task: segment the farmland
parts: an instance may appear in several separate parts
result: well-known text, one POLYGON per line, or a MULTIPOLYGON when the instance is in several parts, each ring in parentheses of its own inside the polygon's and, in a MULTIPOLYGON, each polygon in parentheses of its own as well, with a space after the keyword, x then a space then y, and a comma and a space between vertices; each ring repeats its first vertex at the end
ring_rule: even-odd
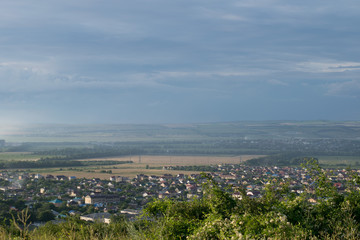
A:
POLYGON ((32 154, 34 153, 29 152, 0 152, 0 161, 34 161, 38 160, 43 156, 37 155, 32 154))
MULTIPOLYGON (((294 192, 307 187, 302 182, 308 170, 299 166, 305 164, 318 168, 318 163, 328 171, 333 179, 342 181, 345 176, 357 172, 353 168, 360 168, 360 124, 352 122, 335 123, 331 122, 258 122, 256 123, 229 123, 178 125, 133 125, 93 126, 39 126, 1 135, 0 140, 0 167, 6 198, 18 197, 21 193, 24 199, 34 199, 48 205, 50 199, 68 199, 75 196, 84 199, 91 194, 104 194, 109 197, 118 196, 120 201, 111 206, 115 213, 122 213, 118 209, 141 209, 152 199, 171 197, 182 200, 194 199, 205 192, 197 182, 202 178, 200 172, 212 172, 207 176, 212 176, 222 182, 222 186, 241 186, 241 190, 248 186, 256 186, 257 190, 251 190, 251 195, 256 199, 261 196, 261 191, 267 188, 263 184, 272 181, 282 183, 287 181, 291 176, 294 192), (179 181, 183 176, 186 181, 179 181)), ((69 209, 80 210, 80 214, 91 213, 105 210, 91 205, 79 208, 78 202, 74 207, 69 207, 64 202, 58 209, 60 213, 69 214, 69 209)), ((43 219, 43 215, 35 214, 36 219, 43 219)), ((42 206, 37 201, 32 209, 42 206)), ((6 205, 5 211, 6 215, 10 206, 6 205)))
MULTIPOLYGON (((183 171, 175 170, 163 170, 163 166, 198 166, 207 165, 230 164, 236 164, 243 163, 248 160, 264 156, 262 155, 252 155, 230 156, 165 156, 161 155, 157 156, 133 156, 91 159, 78 160, 81 161, 133 161, 133 163, 109 165, 110 166, 97 166, 66 168, 54 168, 32 169, 31 172, 35 173, 71 176, 75 176, 79 178, 92 178, 96 177, 102 179, 107 179, 113 175, 119 175, 127 177, 133 177, 139 174, 152 175, 174 174, 183 173, 183 171)), ((321 165, 325 167, 348 167, 357 168, 359 167, 360 157, 352 156, 317 156, 321 165)), ((187 174, 198 173, 200 171, 187 171, 187 174)))
MULTIPOLYGON (((224 156, 220 157, 216 156, 132 156, 108 158, 92 159, 90 160, 95 161, 133 161, 133 163, 125 164, 96 167, 68 168, 54 168, 34 169, 30 172, 44 174, 53 174, 71 176, 90 178, 96 177, 104 179, 108 179, 112 175, 119 175, 129 177, 133 177, 138 174, 155 175, 163 175, 164 173, 175 174, 181 173, 180 171, 166 170, 162 170, 163 166, 194 166, 205 165, 228 164, 238 164, 249 159, 258 157, 261 155, 244 155, 242 156, 224 156)), ((190 174, 196 171, 188 172, 190 174)), ((85 161, 85 160, 78 160, 80 161, 85 161)), ((86 161, 89 161, 87 158, 86 161)))
MULTIPOLYGON (((214 165, 224 163, 238 164, 252 158, 267 156, 266 164, 275 165, 298 164, 294 159, 310 156, 318 158, 321 165, 328 167, 360 167, 360 122, 340 122, 318 121, 307 122, 297 121, 268 121, 266 122, 244 122, 181 124, 152 124, 74 125, 40 125, 0 127, 0 140, 3 139, 0 146, 0 167, 4 169, 24 168, 34 172, 73 175, 81 177, 88 176, 106 178, 111 174, 115 175, 132 176, 141 173, 161 175, 169 170, 162 170, 164 166, 191 166, 214 165)), ((265 163, 261 160, 253 163, 265 163)), ((170 173, 177 173, 174 169, 170 173)))
POLYGON ((103 160, 113 160, 124 161, 129 160, 135 162, 130 166, 136 166, 140 168, 148 165, 152 167, 161 167, 167 165, 178 165, 182 166, 197 165, 203 165, 226 164, 237 164, 252 158, 259 157, 259 155, 252 155, 230 156, 180 156, 165 156, 161 155, 155 156, 148 155, 142 156, 138 155, 136 156, 129 156, 117 158, 109 158, 93 159, 94 161, 103 160))

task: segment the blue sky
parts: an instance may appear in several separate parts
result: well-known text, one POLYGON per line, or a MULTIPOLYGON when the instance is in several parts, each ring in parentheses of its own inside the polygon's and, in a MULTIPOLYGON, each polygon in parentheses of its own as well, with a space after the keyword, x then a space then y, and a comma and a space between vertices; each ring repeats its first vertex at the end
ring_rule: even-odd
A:
POLYGON ((0 106, 1 112, 0 123, 175 123, 260 120, 360 120, 360 0, 327 1, 250 0, 242 1, 185 0, 173 1, 163 0, 101 1, 97 0, 57 1, 50 0, 24 1, 3 0, 0 4, 0 106))

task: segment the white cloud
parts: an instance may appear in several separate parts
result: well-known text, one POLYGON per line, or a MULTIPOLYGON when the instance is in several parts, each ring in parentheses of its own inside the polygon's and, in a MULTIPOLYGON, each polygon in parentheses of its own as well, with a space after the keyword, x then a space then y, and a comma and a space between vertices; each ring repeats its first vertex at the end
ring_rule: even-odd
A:
POLYGON ((81 86, 92 85, 92 80, 79 76, 60 74, 55 71, 55 67, 50 63, 22 62, 0 62, 0 92, 12 93, 21 92, 40 92, 52 90, 58 90, 72 88, 81 86))
MULTIPOLYGON (((186 78, 193 77, 196 79, 198 77, 204 78, 223 77, 229 77, 252 76, 257 76, 267 74, 275 71, 271 70, 263 69, 258 69, 258 71, 254 69, 235 70, 231 69, 218 69, 220 70, 204 71, 161 71, 153 73, 149 76, 151 79, 156 80, 169 79, 167 80, 183 78, 185 80, 186 78)), ((224 79, 225 78, 216 78, 220 81, 224 79)))
MULTIPOLYGON (((154 80, 159 78, 159 74, 135 73, 111 74, 110 76, 106 74, 98 78, 89 77, 84 75, 71 75, 57 72, 55 67, 50 63, 18 62, 0 62, 0 92, 9 93, 23 93, 40 92, 64 90, 79 89, 106 89, 140 87, 152 87, 161 85, 154 80)), ((172 74, 167 74, 168 77, 173 76, 173 77, 178 76, 177 72, 172 74)))
POLYGON ((302 62, 297 64, 296 69, 297 71, 315 73, 332 73, 350 71, 356 71, 360 70, 360 62, 345 62, 325 61, 317 61, 319 62, 314 61, 311 61, 307 62, 302 62))

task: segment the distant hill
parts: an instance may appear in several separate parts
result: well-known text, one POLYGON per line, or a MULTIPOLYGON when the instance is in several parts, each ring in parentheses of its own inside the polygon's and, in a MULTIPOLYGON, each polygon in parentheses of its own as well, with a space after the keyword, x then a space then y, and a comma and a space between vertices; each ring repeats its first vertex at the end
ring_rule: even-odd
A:
POLYGON ((51 124, 20 126, 12 126, 11 131, 7 131, 5 127, 0 127, 0 139, 4 139, 8 142, 84 142, 95 141, 100 142, 121 141, 131 141, 184 140, 184 141, 195 140, 228 139, 242 139, 246 140, 257 139, 289 139, 293 138, 302 139, 347 139, 360 140, 360 122, 306 121, 265 121, 261 122, 235 122, 213 123, 175 124, 123 124, 101 125, 65 125, 51 124))

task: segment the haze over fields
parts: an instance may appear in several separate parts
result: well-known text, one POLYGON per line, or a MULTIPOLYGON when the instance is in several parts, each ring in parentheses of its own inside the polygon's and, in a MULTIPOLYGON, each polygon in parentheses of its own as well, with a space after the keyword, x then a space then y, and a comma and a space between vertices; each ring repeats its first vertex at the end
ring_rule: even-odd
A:
POLYGON ((2 0, 0 7, 0 124, 27 123, 165 123, 239 121, 250 120, 360 120, 360 46, 359 16, 360 6, 359 0, 297 1, 274 0, 182 1, 155 0, 109 1, 80 0, 48 1, 2 0))

